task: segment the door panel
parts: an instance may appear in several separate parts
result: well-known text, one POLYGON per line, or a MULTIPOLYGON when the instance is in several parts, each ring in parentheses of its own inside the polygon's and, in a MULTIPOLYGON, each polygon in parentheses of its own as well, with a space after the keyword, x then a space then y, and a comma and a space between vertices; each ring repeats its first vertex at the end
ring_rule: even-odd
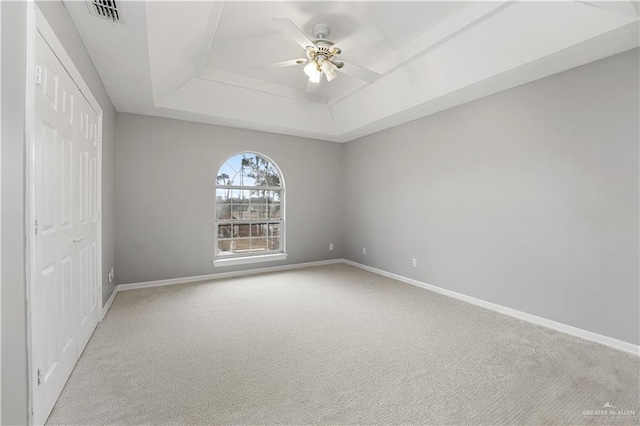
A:
POLYGON ((58 110, 58 81, 60 73, 60 70, 53 58, 49 57, 45 58, 44 59, 42 67, 42 88, 44 100, 54 112, 58 110))
POLYGON ((55 192, 56 180, 56 142, 58 138, 58 131, 51 124, 44 121, 40 124, 41 130, 41 138, 36 142, 35 151, 36 169, 37 183, 40 190, 35 194, 38 198, 38 218, 39 232, 44 235, 55 231, 56 213, 56 196, 55 192))
POLYGON ((60 224, 61 228, 68 229, 72 227, 72 210, 73 206, 72 197, 72 153, 73 144, 71 140, 63 136, 60 139, 59 157, 61 194, 60 192, 60 224))
POLYGON ((88 152, 87 152, 81 148, 80 149, 78 168, 80 174, 79 179, 79 217, 78 219, 80 224, 86 224, 87 220, 87 213, 88 181, 87 183, 88 175, 88 152))
POLYGON ((63 303, 62 310, 64 329, 62 348, 63 355, 70 350, 75 350, 73 346, 75 342, 74 331, 74 319, 73 280, 73 269, 74 265, 72 256, 67 256, 61 260, 61 268, 62 290, 63 294, 62 299, 63 303))

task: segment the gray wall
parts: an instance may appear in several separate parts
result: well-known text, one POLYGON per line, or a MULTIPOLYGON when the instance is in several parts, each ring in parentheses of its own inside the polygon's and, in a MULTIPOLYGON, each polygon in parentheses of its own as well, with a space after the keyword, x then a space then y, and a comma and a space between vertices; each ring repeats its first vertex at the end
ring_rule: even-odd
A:
POLYGON ((2 228, 1 243, 2 267, 0 279, 2 295, 1 323, 2 327, 1 333, 2 343, 1 364, 2 424, 24 424, 27 420, 27 363, 26 340, 26 289, 25 285, 24 176, 25 79, 26 71, 26 2, 2 2, 2 45, 0 51, 2 58, 2 140, 1 194, 2 198, 2 228))
POLYGON ((256 151, 272 159, 282 171, 286 187, 286 234, 288 259, 284 261, 254 264, 253 268, 322 260, 342 257, 342 149, 342 144, 169 119, 118 113, 116 128, 116 273, 120 284, 210 274, 248 268, 244 267, 213 267, 214 200, 217 171, 226 159, 241 151, 256 151), (336 244, 333 252, 328 251, 329 242, 336 244))
MULTIPOLYGON (((26 2, 3 2, 2 13, 2 210, 2 305, 2 424, 23 424, 27 422, 27 383, 25 271, 24 187, 25 165, 25 127, 26 23, 26 2)), ((103 297, 107 299, 114 286, 106 286, 108 269, 114 263, 114 202, 115 110, 86 50, 63 4, 57 2, 38 2, 39 7, 61 41, 104 111, 103 126, 103 256, 104 274, 103 297)))
POLYGON ((636 49, 351 142, 345 146, 346 174, 345 255, 348 259, 502 305, 635 344, 639 344, 639 282, 638 271, 639 123, 638 50, 636 49), (411 267, 412 257, 418 258, 418 268, 411 267))

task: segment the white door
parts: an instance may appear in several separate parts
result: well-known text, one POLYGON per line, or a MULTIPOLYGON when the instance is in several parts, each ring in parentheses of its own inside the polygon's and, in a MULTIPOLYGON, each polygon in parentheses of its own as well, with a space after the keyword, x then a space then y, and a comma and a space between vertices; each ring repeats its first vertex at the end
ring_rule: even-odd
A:
POLYGON ((33 262, 31 307, 34 374, 33 404, 35 424, 42 424, 47 418, 98 320, 97 236, 98 232, 97 207, 97 157, 95 124, 97 117, 65 69, 41 36, 36 34, 36 62, 41 76, 35 89, 33 135, 33 215, 35 222, 35 234, 33 242, 33 262))

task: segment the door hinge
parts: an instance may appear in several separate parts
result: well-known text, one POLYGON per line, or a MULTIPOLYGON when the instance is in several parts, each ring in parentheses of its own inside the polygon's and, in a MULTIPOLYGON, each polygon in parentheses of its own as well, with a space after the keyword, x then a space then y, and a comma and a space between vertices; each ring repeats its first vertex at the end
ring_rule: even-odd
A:
POLYGON ((36 66, 35 73, 35 84, 38 85, 42 84, 42 67, 40 66, 36 66))
POLYGON ((97 141, 98 146, 100 143, 101 145, 102 139, 102 137, 100 136, 98 136, 97 141))
POLYGON ((37 384, 40 385, 41 385, 43 380, 42 369, 38 368, 37 371, 37 384))
POLYGON ((97 212, 97 219, 100 220, 101 218, 101 212, 97 212))
POLYGON ((35 235, 38 235, 39 231, 39 226, 37 218, 35 221, 35 235))

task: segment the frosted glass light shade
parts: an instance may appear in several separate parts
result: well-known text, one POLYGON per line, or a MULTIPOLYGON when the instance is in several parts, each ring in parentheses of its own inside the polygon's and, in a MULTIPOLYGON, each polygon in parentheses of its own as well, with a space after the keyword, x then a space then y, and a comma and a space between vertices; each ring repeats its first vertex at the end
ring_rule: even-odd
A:
POLYGON ((329 82, 333 80, 333 79, 337 77, 336 68, 337 68, 334 64, 327 60, 325 60, 324 62, 323 60, 321 67, 329 82))
POLYGON ((309 80, 315 83, 320 83, 322 72, 317 69, 317 67, 316 63, 312 61, 304 67, 304 71, 305 73, 309 78, 309 80))

